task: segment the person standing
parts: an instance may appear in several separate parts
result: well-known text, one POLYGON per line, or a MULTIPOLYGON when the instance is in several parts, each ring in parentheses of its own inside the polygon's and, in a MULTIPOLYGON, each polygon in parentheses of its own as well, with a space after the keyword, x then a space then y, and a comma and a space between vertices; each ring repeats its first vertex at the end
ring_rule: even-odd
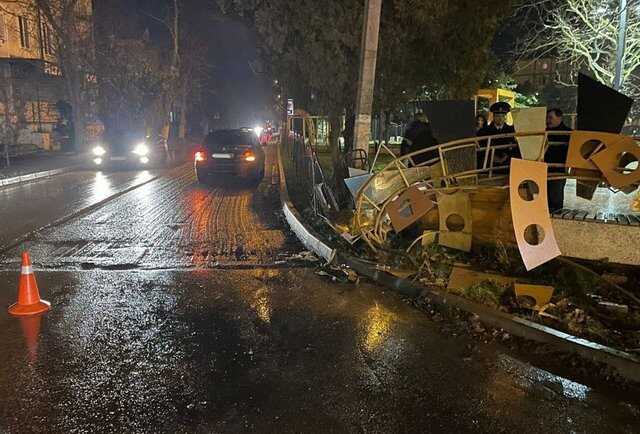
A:
MULTIPOLYGON (((553 134, 548 137, 549 146, 543 160, 547 163, 565 164, 567 159, 570 134, 564 135, 559 135, 553 134)), ((564 198, 564 191, 566 183, 566 179, 558 180, 547 181, 549 211, 553 212, 563 208, 564 198)), ((547 113, 546 124, 546 131, 573 131, 563 122, 563 112, 557 108, 551 108, 547 113)), ((549 169, 549 173, 556 174, 562 174, 566 173, 565 168, 552 168, 549 169)))
MULTIPOLYGON (((511 108, 509 104, 505 102, 498 102, 491 105, 490 110, 493 115, 493 119, 491 123, 481 129, 477 132, 477 136, 490 136, 508 134, 515 134, 515 127, 506 123, 506 115, 510 112, 511 108)), ((515 137, 503 137, 491 140, 491 147, 515 144, 516 146, 510 148, 498 150, 495 153, 493 162, 494 166, 502 166, 509 165, 510 158, 521 158, 520 152, 515 137)), ((482 167, 484 160, 484 152, 478 153, 478 166, 482 167)), ((482 147, 487 147, 487 141, 483 141, 480 143, 482 147)))
MULTIPOLYGON (((415 114, 413 121, 405 133, 403 141, 401 145, 401 155, 404 155, 432 147, 437 146, 438 142, 434 136, 427 116, 420 112, 415 114)), ((414 164, 420 164, 433 159, 439 156, 438 149, 434 150, 412 157, 414 164)))
POLYGON ((421 127, 421 123, 419 119, 419 113, 415 113, 413 120, 409 124, 403 135, 403 139, 400 146, 400 155, 403 156, 409 153, 409 148, 415 139, 417 134, 421 127))
POLYGON ((487 125, 487 121, 486 117, 482 114, 478 114, 476 117, 476 133, 477 133, 481 130, 487 125))

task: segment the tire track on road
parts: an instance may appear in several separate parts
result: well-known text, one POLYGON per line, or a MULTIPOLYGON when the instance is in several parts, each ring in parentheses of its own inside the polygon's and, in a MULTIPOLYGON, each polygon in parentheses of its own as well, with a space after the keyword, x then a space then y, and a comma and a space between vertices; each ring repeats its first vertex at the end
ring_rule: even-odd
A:
MULTIPOLYGON (((127 192, 89 212, 31 235, 27 242, 37 267, 59 269, 129 269, 233 267, 275 263, 283 256, 299 251, 299 245, 283 231, 282 223, 275 214, 279 201, 276 190, 270 188, 269 178, 259 187, 237 183, 207 187, 196 184, 192 171, 184 167, 141 187, 127 192)), ((6 266, 15 263, 19 252, 15 248, 0 257, 0 262, 6 266)))

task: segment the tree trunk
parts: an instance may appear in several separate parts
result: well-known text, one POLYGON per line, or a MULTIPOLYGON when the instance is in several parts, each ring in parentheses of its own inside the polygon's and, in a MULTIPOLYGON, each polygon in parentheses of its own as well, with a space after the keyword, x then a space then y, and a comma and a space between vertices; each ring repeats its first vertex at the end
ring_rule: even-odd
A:
POLYGON ((86 146, 85 139, 85 119, 83 103, 80 89, 76 89, 72 95, 72 103, 73 107, 72 112, 73 129, 74 133, 73 151, 78 152, 83 152, 86 146))
POLYGON ((67 94, 70 99, 71 109, 71 120, 73 124, 73 133, 72 150, 76 152, 83 151, 85 145, 84 141, 85 125, 84 105, 82 96, 83 74, 80 69, 78 64, 68 57, 64 61, 63 75, 67 88, 67 94))
MULTIPOLYGON (((3 154, 5 159, 6 167, 10 167, 10 144, 8 140, 11 129, 12 116, 15 112, 14 90, 13 85, 13 78, 10 64, 6 62, 3 66, 3 76, 5 83, 5 90, 4 94, 5 98, 5 111, 4 128, 3 141, 5 141, 3 154)), ((12 139, 15 135, 11 134, 12 139)))
POLYGON ((187 120, 187 105, 188 97, 187 80, 183 78, 183 82, 181 87, 180 104, 180 118, 179 137, 178 146, 176 150, 176 158, 180 158, 180 152, 185 150, 186 144, 187 120))
POLYGON ((354 148, 354 143, 355 139, 354 135, 355 123, 355 114, 347 110, 345 125, 345 131, 344 136, 345 146, 344 153, 347 154, 351 152, 354 148))
POLYGON ((176 73, 178 72, 180 62, 179 61, 180 56, 179 43, 179 27, 180 22, 179 13, 179 0, 174 0, 173 4, 174 8, 173 23, 173 54, 172 65, 176 73))

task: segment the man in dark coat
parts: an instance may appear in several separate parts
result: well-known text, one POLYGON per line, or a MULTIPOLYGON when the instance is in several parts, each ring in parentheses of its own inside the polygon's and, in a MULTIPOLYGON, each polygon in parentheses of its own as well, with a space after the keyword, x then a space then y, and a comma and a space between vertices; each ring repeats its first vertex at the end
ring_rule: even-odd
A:
MULTIPOLYGON (((490 107, 493 117, 492 122, 478 131, 477 136, 489 136, 507 134, 514 134, 515 130, 513 126, 506 124, 506 115, 510 112, 511 108, 509 104, 505 102, 497 102, 490 107)), ((500 166, 509 165, 510 158, 521 158, 519 148, 516 146, 512 148, 500 150, 495 152, 494 161, 494 166, 500 166)), ((491 147, 513 144, 517 144, 515 137, 507 137, 491 140, 491 147)), ((478 153, 478 168, 482 168, 484 161, 484 152, 478 153)), ((487 141, 480 141, 480 147, 487 147, 487 141)))
MULTIPOLYGON (((416 113, 413 121, 405 133, 403 141, 401 145, 401 156, 438 145, 438 142, 433 135, 431 127, 427 117, 424 113, 416 113)), ((439 156, 438 149, 433 150, 413 157, 413 160, 416 165, 433 159, 439 156)))
MULTIPOLYGON (((570 138, 570 134, 564 135, 549 135, 549 147, 543 160, 548 163, 558 163, 565 164, 567 157, 570 138)), ((567 180, 554 180, 548 182, 548 198, 549 208, 551 212, 556 211, 563 208, 564 196, 564 191, 567 180)), ((557 108, 548 110, 546 122, 547 126, 547 131, 573 131, 563 123, 563 112, 557 108)), ((562 168, 549 168, 549 173, 562 174, 567 172, 562 168)))

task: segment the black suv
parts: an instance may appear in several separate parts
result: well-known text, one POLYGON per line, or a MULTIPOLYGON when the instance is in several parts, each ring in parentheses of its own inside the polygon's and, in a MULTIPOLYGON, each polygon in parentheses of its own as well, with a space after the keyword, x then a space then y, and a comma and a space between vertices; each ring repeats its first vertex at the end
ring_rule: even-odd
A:
POLYGON ((195 153, 194 163, 195 171, 198 182, 205 183, 215 180, 224 180, 238 177, 258 181, 264 177, 265 154, 258 142, 258 138, 253 130, 247 129, 231 129, 229 130, 217 130, 212 132, 206 137, 203 149, 195 153))

